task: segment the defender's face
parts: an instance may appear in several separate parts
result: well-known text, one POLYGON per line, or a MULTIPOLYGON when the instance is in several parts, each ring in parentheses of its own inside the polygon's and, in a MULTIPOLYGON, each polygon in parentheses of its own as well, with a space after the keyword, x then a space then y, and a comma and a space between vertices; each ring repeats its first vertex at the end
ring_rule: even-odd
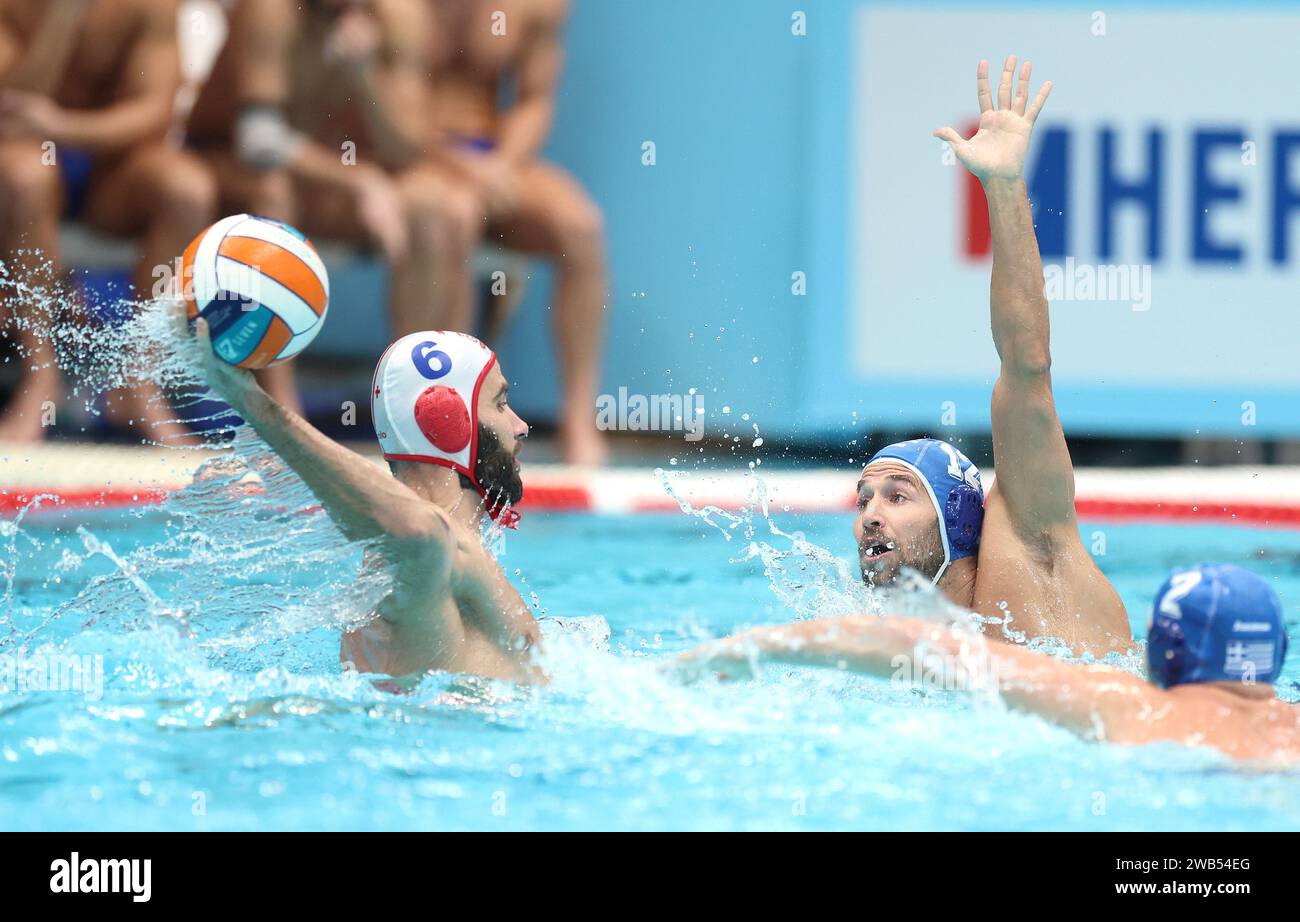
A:
POLYGON ((943 564, 943 548, 936 511, 924 486, 914 472, 904 465, 893 461, 882 461, 865 469, 857 485, 857 513, 853 528, 863 580, 874 585, 886 585, 894 582, 905 565, 933 579, 943 564))
POLYGON ((480 424, 487 426, 496 436, 503 451, 514 460, 515 471, 519 471, 518 455, 529 432, 529 427, 508 404, 509 385, 498 362, 493 365, 480 390, 477 410, 480 424))

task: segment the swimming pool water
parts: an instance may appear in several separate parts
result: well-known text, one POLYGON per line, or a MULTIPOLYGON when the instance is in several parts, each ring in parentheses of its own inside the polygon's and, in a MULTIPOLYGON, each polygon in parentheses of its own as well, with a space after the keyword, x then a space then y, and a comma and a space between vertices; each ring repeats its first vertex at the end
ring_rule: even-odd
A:
MULTIPOLYGON (((395 696, 338 667, 338 629, 362 616, 375 587, 356 581, 359 550, 345 546, 322 515, 297 513, 215 489, 150 510, 34 511, 0 533, 5 560, 0 656, 70 653, 104 658, 104 696, 93 701, 82 691, 9 690, 0 695, 0 828, 7 829, 1190 829, 1300 829, 1300 775, 1241 770, 1211 752, 1173 746, 1113 747, 1087 743, 1038 720, 950 694, 838 674, 768 667, 756 682, 683 686, 661 668, 675 652, 747 625, 790 620, 826 588, 824 569, 760 526, 770 565, 746 554, 745 527, 718 529, 686 515, 615 517, 531 513, 507 540, 503 561, 515 584, 545 612, 550 687, 523 690, 461 677, 431 676, 411 695, 395 696)), ((1082 531, 1128 606, 1135 630, 1142 634, 1151 595, 1171 565, 1204 560, 1238 561, 1272 578, 1285 604, 1294 650, 1300 601, 1300 534, 1270 529, 1082 523, 1082 531)), ((776 523, 852 564, 848 516, 775 513, 776 523)), ((1280 689, 1285 698, 1300 700, 1300 657, 1292 656, 1280 689)))

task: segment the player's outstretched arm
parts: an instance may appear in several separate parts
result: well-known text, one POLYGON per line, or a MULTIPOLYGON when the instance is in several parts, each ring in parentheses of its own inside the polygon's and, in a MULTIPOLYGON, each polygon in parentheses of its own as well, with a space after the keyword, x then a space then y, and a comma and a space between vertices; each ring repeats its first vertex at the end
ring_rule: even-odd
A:
POLYGON ((1008 707, 1036 715, 1088 739, 1122 742, 1140 742, 1172 737, 1158 724, 1147 723, 1145 717, 1162 717, 1162 709, 1168 705, 1168 694, 1135 675, 1118 669, 1072 663, 1020 647, 1005 646, 997 652, 997 683, 1001 697, 1008 707))
MULTIPOLYGON (((1160 716, 1166 694, 1138 677, 1120 670, 1072 663, 1033 650, 964 636, 945 623, 897 617, 856 616, 758 628, 701 646, 678 657, 673 668, 682 679, 694 680, 711 673, 734 678, 751 677, 759 664, 770 663, 839 669, 935 688, 997 693, 1008 707, 1036 715, 1086 738, 1133 742, 1144 738, 1148 731, 1133 732, 1143 715, 1160 716)), ((1152 729, 1149 738, 1169 736, 1166 732, 1152 729)))
POLYGON ((324 435, 299 416, 276 402, 260 388, 252 374, 218 359, 212 349, 207 321, 197 320, 197 333, 206 377, 215 394, 228 403, 304 481, 345 536, 352 540, 385 539, 396 563, 418 565, 425 580, 440 570, 448 576, 455 544, 447 514, 419 498, 413 491, 376 468, 372 463, 324 435))
POLYGON ((707 644, 679 656, 675 664, 679 675, 690 679, 713 672, 733 677, 749 676, 760 663, 768 663, 831 668, 888 678, 901 675, 912 676, 911 661, 923 645, 925 652, 961 653, 965 641, 954 635, 949 625, 906 618, 868 616, 851 616, 756 628, 707 644))
POLYGON ((1002 369, 992 395, 992 422, 997 490, 1001 493, 1021 535, 1031 537, 1074 526, 1074 481, 1072 465, 1053 399, 1050 375, 1049 318, 1041 263, 1024 176, 1025 159, 1033 126, 1053 86, 1049 81, 1029 100, 1031 65, 1025 61, 1012 97, 1017 58, 1008 57, 999 81, 997 109, 990 91, 987 61, 981 61, 976 75, 980 120, 978 132, 967 141, 949 126, 933 133, 949 143, 958 159, 982 182, 988 204, 993 253, 990 300, 992 330, 1002 369))
POLYGON ((786 625, 756 628, 712 642, 678 656, 674 665, 677 674, 685 679, 692 680, 711 673, 731 677, 751 677, 759 664, 768 663, 837 668, 876 675, 882 666, 881 650, 871 645, 873 625, 866 622, 881 619, 849 617, 837 619, 815 620, 786 625))

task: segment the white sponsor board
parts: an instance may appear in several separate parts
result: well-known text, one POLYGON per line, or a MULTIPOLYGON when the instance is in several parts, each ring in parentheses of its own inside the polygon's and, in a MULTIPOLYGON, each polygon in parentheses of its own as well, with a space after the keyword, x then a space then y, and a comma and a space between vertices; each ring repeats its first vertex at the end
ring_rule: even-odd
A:
POLYGON ((1065 149, 1065 196, 1038 197, 1038 206, 1062 210, 1067 245, 1056 259, 1052 331, 1055 383, 1114 390, 1119 400, 1139 388, 1300 388, 1300 210, 1278 191, 1300 190, 1300 145, 1279 172, 1278 143, 1300 130, 1295 86, 1300 85, 1300 13, 1270 8, 1109 10, 1104 13, 1008 7, 974 10, 865 7, 855 17, 855 46, 851 324, 855 337, 851 372, 859 381, 989 380, 997 367, 988 322, 989 259, 969 254, 965 169, 946 157, 932 129, 949 124, 963 133, 978 118, 975 72, 978 59, 988 58, 994 84, 1009 51, 1034 61, 1034 87, 1049 78, 1056 86, 1037 125, 1029 163, 1033 170, 1051 130, 1065 149), (1098 247, 1104 196, 1102 146, 1106 132, 1112 137, 1112 174, 1122 181, 1141 180, 1158 167, 1158 208, 1116 200, 1113 210, 1113 251, 1107 256, 1098 247), (1109 267, 1137 266, 1124 280, 1147 287, 1142 296, 1102 301, 1109 267), (1161 252, 1151 259, 1147 242, 1147 215, 1154 213, 1161 252), (1279 226, 1291 231, 1282 262, 1273 258, 1279 226), (1197 210, 1205 216, 1198 247, 1193 217, 1197 210), (1240 248, 1240 258, 1212 254, 1214 248, 1240 248), (1150 132, 1158 134, 1159 155, 1149 157, 1150 132), (1080 273, 1095 275, 1087 287, 1080 273))

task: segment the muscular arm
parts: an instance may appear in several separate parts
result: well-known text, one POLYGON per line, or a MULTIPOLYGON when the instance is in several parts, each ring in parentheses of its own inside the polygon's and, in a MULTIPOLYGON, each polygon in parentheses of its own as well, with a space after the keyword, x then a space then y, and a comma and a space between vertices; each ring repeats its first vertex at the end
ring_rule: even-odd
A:
POLYGON ((429 53, 431 25, 426 5, 420 0, 391 0, 382 26, 384 30, 384 46, 376 59, 361 62, 356 69, 359 95, 368 102, 361 108, 368 134, 375 147, 374 158, 392 168, 406 167, 424 156, 428 147, 427 119, 422 115, 429 111, 430 69, 429 53))
POLYGON ((946 625, 907 618, 860 616, 753 629, 680 656, 677 668, 688 675, 710 670, 745 676, 760 661, 829 668, 950 688, 996 690, 1009 707, 1036 715, 1087 738, 1108 738, 1114 728, 1127 734, 1140 715, 1158 710, 1165 694, 1136 676, 1117 670, 1079 665, 1027 649, 962 637, 946 625))
POLYGON ((990 299, 993 337, 1002 365, 993 393, 991 411, 997 489, 1002 493, 1018 530, 1028 537, 1075 526, 1075 486, 1072 464, 1053 398, 1050 374, 1048 302, 1043 292, 1043 273, 1024 180, 985 182, 994 252, 990 299))
POLYGON ((1043 272, 1024 179, 1024 163, 1032 127, 1052 87, 1049 81, 1030 105, 1028 96, 1031 67, 1026 62, 1012 97, 1015 57, 1006 60, 999 84, 996 110, 989 87, 987 62, 980 62, 977 84, 981 113, 979 131, 967 141, 949 127, 934 133, 949 142, 958 158, 982 181, 988 204, 993 256, 990 296, 992 334, 1002 365, 992 398, 992 425, 997 488, 1005 501, 1017 530, 1028 540, 1075 528, 1073 468, 1051 392, 1048 303, 1044 295, 1043 272))
POLYGON ((516 101, 502 116, 499 129, 498 148, 501 156, 510 163, 517 165, 537 157, 552 129, 555 107, 555 95, 563 65, 564 53, 561 32, 568 10, 567 0, 554 0, 545 12, 545 19, 534 26, 534 34, 530 36, 518 72, 516 101))
POLYGON ((206 322, 198 321, 199 344, 209 384, 303 480, 348 540, 379 539, 386 558, 395 566, 399 583, 446 587, 450 578, 455 542, 447 515, 362 457, 326 437, 298 415, 275 402, 257 384, 250 373, 223 362, 213 354, 206 322))
POLYGON ((888 678, 896 670, 893 661, 896 656, 911 650, 920 636, 916 629, 919 622, 869 616, 858 616, 833 619, 821 619, 792 624, 757 628, 705 645, 678 658, 679 666, 688 670, 717 670, 733 675, 743 675, 760 662, 774 662, 792 665, 832 668, 888 678))
POLYGON ((408 248, 407 227, 397 189, 382 169, 369 161, 345 162, 341 150, 330 149, 288 123, 287 112, 297 95, 313 92, 312 87, 293 87, 293 59, 304 15, 291 0, 261 0, 251 4, 241 4, 232 23, 232 39, 239 49, 237 97, 239 110, 235 131, 236 154, 247 168, 257 171, 283 170, 297 178, 331 187, 352 198, 359 228, 380 247, 390 262, 403 258, 408 248))
POLYGON ((175 96, 180 78, 176 30, 176 10, 174 2, 164 0, 142 5, 137 35, 119 77, 118 101, 102 109, 90 110, 63 110, 60 127, 53 141, 93 152, 111 152, 123 150, 155 136, 162 137, 172 115, 175 96))
MULTIPOLYGON (((293 96, 292 61, 293 50, 299 38, 302 14, 291 0, 259 0, 255 3, 241 4, 231 27, 240 31, 238 41, 242 52, 238 62, 238 107, 259 106, 272 108, 283 114, 287 112, 293 96)), ((329 149, 307 135, 296 134, 294 141, 296 148, 285 165, 293 174, 306 179, 353 191, 363 178, 361 167, 344 165, 340 152, 329 149)))

